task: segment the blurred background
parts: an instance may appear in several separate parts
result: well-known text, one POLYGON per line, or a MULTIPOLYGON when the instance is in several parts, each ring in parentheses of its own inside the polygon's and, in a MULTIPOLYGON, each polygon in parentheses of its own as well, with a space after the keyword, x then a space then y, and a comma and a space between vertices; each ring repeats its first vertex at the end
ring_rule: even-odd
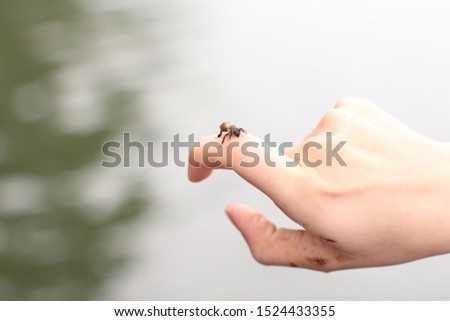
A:
MULTIPOLYGON (((122 141, 123 132, 129 132, 133 141, 155 142, 155 160, 161 159, 161 142, 172 141, 176 133, 183 141, 193 132, 197 138, 216 132, 221 121, 230 120, 261 137, 270 132, 273 142, 297 142, 310 131, 337 99, 350 95, 367 97, 420 133, 437 140, 450 140, 448 121, 450 114, 450 21, 448 17, 450 6, 446 1, 287 1, 121 0, 1 0, 0 21, 0 299, 5 300, 428 300, 450 300, 450 255, 444 255, 397 266, 325 273, 290 268, 261 266, 253 260, 244 241, 226 217, 222 209, 231 202, 243 202, 261 211, 279 226, 294 226, 264 195, 230 171, 217 171, 203 183, 193 184, 187 181, 186 168, 175 165, 171 157, 166 168, 138 167, 137 157, 132 158, 132 167, 102 168, 102 144, 112 140, 122 141)), ((187 149, 182 149, 182 160, 187 160, 187 149)))

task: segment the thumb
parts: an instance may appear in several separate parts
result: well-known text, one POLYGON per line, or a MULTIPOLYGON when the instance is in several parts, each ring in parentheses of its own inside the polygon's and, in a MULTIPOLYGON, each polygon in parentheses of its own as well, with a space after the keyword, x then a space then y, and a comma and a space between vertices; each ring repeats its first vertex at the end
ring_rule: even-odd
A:
POLYGON ((341 268, 340 259, 341 255, 315 235, 303 230, 298 230, 278 228, 260 213, 253 209, 243 204, 231 204, 224 210, 232 222, 241 233, 246 241, 255 260, 264 265, 282 265, 287 266, 302 267, 316 270, 327 271, 335 270, 341 268))

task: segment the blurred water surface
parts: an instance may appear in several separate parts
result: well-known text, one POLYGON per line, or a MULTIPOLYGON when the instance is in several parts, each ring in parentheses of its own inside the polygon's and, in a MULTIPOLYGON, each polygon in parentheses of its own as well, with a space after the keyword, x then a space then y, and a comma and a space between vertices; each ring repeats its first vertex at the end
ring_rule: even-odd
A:
POLYGON ((142 78, 158 69, 154 53, 158 48, 158 41, 151 31, 157 16, 157 8, 140 11, 138 1, 123 7, 120 1, 103 2, 97 1, 47 0, 30 1, 2 1, 0 13, 0 286, 0 299, 12 300, 89 299, 101 297, 103 285, 116 275, 129 259, 126 230, 148 212, 150 195, 142 192, 145 182, 131 170, 107 170, 100 167, 102 143, 118 136, 125 130, 149 134, 138 121, 142 87, 142 78), (146 27, 141 31, 142 22, 146 27))

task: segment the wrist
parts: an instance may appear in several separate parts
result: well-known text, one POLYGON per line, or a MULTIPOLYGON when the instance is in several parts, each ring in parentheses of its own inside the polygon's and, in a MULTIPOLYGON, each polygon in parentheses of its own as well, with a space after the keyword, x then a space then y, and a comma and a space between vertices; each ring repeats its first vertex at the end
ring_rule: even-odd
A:
POLYGON ((435 230, 436 232, 436 236, 440 241, 440 253, 450 253, 450 143, 440 143, 440 148, 442 152, 440 155, 442 162, 440 162, 438 173, 440 177, 439 182, 440 182, 439 187, 436 191, 436 204, 430 204, 430 207, 436 209, 437 219, 435 230))
POLYGON ((421 155, 426 158, 419 161, 423 167, 422 173, 423 175, 419 181, 419 185, 417 185, 416 196, 411 199, 411 207, 416 215, 410 222, 414 222, 413 227, 418 236, 412 244, 411 250, 416 253, 418 257, 424 257, 442 254, 450 253, 450 144, 441 142, 428 145, 428 150, 421 155))

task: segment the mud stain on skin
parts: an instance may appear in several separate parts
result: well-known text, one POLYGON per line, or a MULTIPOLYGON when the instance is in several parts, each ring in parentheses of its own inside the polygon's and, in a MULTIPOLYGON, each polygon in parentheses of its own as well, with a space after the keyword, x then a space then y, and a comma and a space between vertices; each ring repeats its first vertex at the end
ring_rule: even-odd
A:
POLYGON ((320 266, 321 267, 329 263, 329 261, 323 258, 317 257, 312 257, 314 258, 309 257, 308 256, 307 261, 316 266, 320 266))

